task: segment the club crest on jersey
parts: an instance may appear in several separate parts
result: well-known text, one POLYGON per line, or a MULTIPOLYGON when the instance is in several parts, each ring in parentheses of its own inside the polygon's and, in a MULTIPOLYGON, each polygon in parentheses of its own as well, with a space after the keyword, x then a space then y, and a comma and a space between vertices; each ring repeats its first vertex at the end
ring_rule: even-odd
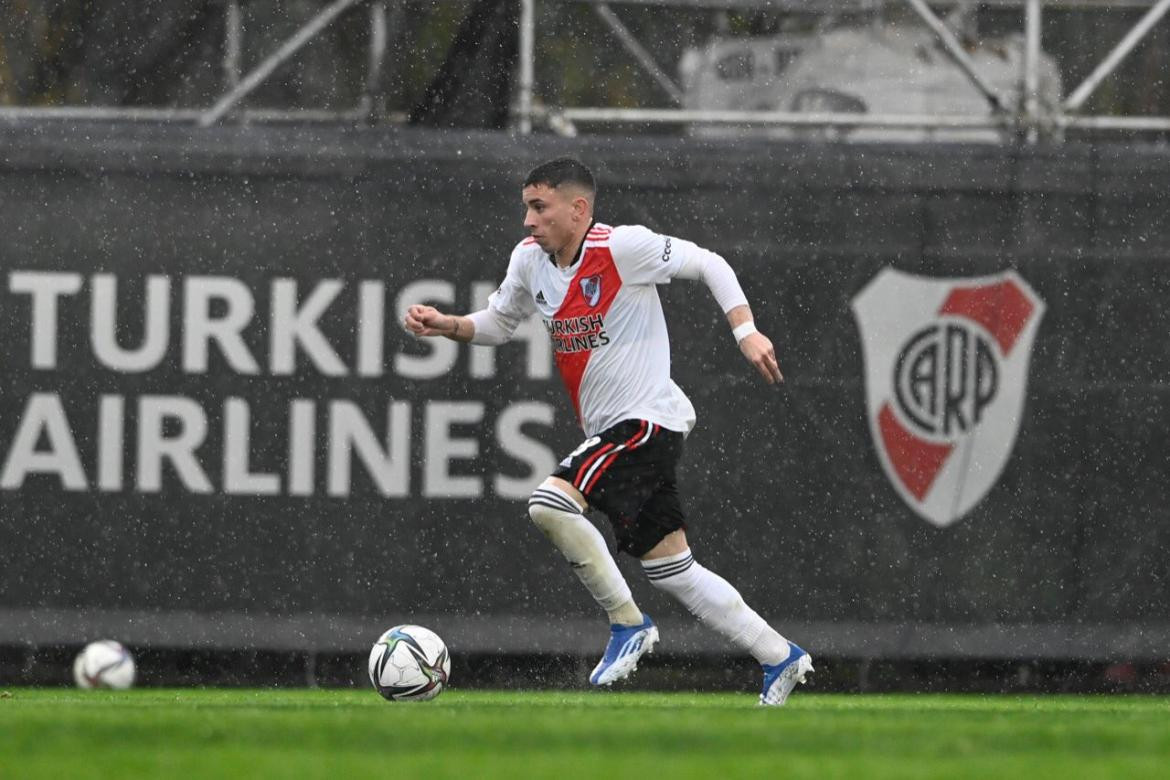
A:
POLYGON ((1046 305, 1014 270, 988 277, 939 279, 915 276, 888 268, 880 272, 851 302, 860 333, 865 366, 867 419, 884 472, 904 501, 919 515, 939 528, 951 525, 971 510, 997 482, 1014 446, 1022 413, 1032 346, 1046 305))
POLYGON ((593 275, 580 280, 580 286, 584 297, 591 307, 596 306, 601 297, 602 291, 602 279, 601 275, 593 275))

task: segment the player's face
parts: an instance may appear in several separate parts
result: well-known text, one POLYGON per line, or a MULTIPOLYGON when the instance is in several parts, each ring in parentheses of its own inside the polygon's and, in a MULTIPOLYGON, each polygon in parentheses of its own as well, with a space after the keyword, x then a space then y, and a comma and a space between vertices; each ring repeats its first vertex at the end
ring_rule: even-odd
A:
POLYGON ((555 253, 565 248, 575 237, 580 228, 582 219, 588 219, 588 203, 580 194, 565 188, 552 188, 545 184, 536 184, 523 188, 522 197, 526 211, 524 226, 544 252, 555 253))

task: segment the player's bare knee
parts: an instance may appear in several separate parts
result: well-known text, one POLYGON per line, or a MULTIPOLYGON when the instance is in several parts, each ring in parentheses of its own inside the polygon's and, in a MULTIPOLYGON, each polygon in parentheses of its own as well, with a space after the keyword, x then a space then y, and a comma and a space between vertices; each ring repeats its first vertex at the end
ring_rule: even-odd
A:
POLYGON ((657 559, 677 555, 690 550, 689 545, 684 529, 678 529, 666 535, 650 550, 639 559, 650 564, 657 559))
POLYGON ((588 507, 588 502, 580 491, 571 483, 558 477, 550 476, 545 481, 538 489, 543 488, 555 488, 566 495, 579 507, 577 511, 582 514, 588 507))

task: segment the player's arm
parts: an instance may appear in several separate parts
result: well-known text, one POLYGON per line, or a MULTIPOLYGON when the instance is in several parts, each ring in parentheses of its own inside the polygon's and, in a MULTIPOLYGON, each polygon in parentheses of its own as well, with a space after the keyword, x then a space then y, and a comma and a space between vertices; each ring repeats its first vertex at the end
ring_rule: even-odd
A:
POLYGON ((783 381, 771 341, 756 330, 750 308, 735 273, 722 257, 689 241, 656 233, 642 226, 620 226, 614 229, 610 242, 615 262, 624 281, 634 284, 665 284, 676 278, 702 280, 710 290, 726 316, 743 354, 769 384, 783 381))
POLYGON ((677 243, 679 256, 673 277, 701 280, 705 283, 724 312, 730 327, 743 355, 769 384, 783 382, 772 342, 756 329, 753 316, 745 295, 733 270, 724 258, 691 242, 673 238, 671 243, 677 243))
POLYGON ((490 308, 464 315, 443 314, 431 306, 415 304, 408 308, 404 323, 407 330, 417 337, 441 336, 457 342, 493 346, 509 341, 520 320, 512 321, 490 308))
POLYGON ((769 384, 783 382, 784 378, 779 368, 772 342, 756 329, 750 307, 745 303, 726 312, 727 320, 738 342, 741 352, 769 384))
POLYGON ((408 308, 405 319, 405 328, 417 337, 443 336, 452 340, 467 343, 472 341, 476 333, 474 321, 468 316, 443 314, 433 307, 425 305, 415 304, 408 308))
POLYGON ((458 342, 492 346, 503 344, 510 339, 521 322, 535 311, 535 305, 524 284, 516 252, 514 252, 505 278, 499 289, 489 297, 487 308, 465 315, 455 315, 445 314, 430 306, 418 304, 408 306, 404 324, 406 329, 417 337, 441 336, 458 342))

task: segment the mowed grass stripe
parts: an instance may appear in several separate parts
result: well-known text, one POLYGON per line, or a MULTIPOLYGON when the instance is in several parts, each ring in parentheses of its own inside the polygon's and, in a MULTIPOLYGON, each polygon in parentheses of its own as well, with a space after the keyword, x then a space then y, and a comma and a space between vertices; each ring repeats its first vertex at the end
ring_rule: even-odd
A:
POLYGON ((388 703, 366 690, 138 690, 126 692, 9 689, 11 697, 0 699, 0 777, 119 777, 167 774, 227 777, 329 777, 361 771, 377 777, 424 773, 431 777, 711 777, 796 776, 819 777, 969 777, 1026 772, 1035 777, 1099 776, 1104 777, 1165 776, 1170 765, 1170 699, 1153 697, 874 695, 795 695, 786 709, 763 709, 744 694, 664 694, 601 692, 450 691, 429 703, 388 703))

